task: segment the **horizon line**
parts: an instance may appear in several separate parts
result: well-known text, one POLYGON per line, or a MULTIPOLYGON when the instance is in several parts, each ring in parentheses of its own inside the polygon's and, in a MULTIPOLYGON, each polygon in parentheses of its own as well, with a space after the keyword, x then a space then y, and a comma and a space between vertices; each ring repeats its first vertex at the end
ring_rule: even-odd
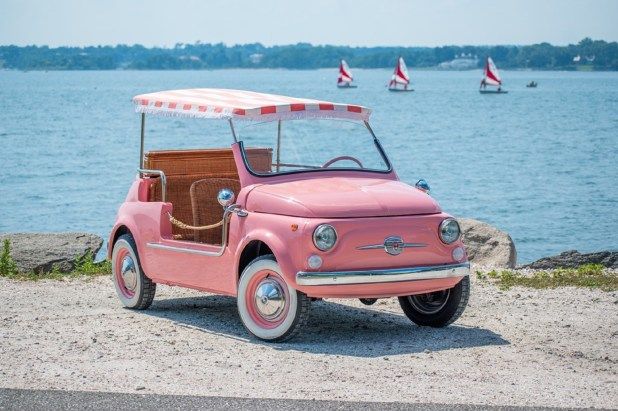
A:
POLYGON ((534 43, 524 44, 446 44, 433 46, 421 45, 357 45, 325 44, 316 44, 308 42, 302 42, 283 44, 276 44, 266 45, 260 42, 253 42, 229 44, 225 42, 203 42, 197 39, 194 43, 180 42, 176 42, 173 46, 167 45, 145 45, 141 43, 92 44, 88 45, 60 45, 38 44, 33 43, 27 44, 0 44, 0 47, 46 47, 51 49, 64 48, 84 48, 95 47, 141 46, 145 48, 174 49, 178 45, 188 45, 192 46, 199 45, 216 45, 220 44, 228 48, 238 46, 259 45, 265 48, 284 47, 307 45, 313 47, 336 47, 359 48, 428 48, 451 47, 496 47, 500 46, 507 47, 522 47, 543 44, 548 44, 555 47, 565 47, 577 44, 585 39, 589 39, 593 41, 603 41, 610 44, 618 42, 617 40, 612 40, 596 39, 587 36, 575 43, 559 44, 543 41, 534 43))

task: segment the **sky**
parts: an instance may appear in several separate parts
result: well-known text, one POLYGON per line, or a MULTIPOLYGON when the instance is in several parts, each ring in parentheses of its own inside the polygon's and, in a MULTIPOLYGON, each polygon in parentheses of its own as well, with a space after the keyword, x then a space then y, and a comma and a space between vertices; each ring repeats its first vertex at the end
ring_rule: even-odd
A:
POLYGON ((618 42, 618 0, 425 0, 304 0, 80 0, 0 0, 0 44, 66 46, 141 44, 148 46, 173 46, 177 43, 215 43, 222 42, 229 45, 259 42, 265 45, 307 43, 360 46, 428 46, 451 45, 518 45, 548 42, 557 45, 576 43, 584 37, 618 42))

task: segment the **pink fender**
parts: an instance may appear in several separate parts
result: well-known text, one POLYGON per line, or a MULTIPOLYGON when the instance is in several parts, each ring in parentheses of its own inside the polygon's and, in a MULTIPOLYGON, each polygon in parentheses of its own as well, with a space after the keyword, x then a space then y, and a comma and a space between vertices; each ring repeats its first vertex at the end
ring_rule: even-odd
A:
MULTIPOLYGON (((251 241, 260 241, 266 244, 272 251, 279 265, 286 280, 294 287, 295 281, 295 276, 298 269, 297 259, 302 252, 300 249, 301 239, 305 236, 304 227, 306 223, 305 219, 301 218, 257 213, 250 213, 248 216, 240 219, 240 228, 242 233, 237 242, 235 265, 235 273, 239 270, 239 258, 242 252, 251 241)), ((230 244, 233 244, 233 239, 230 237, 230 244)))

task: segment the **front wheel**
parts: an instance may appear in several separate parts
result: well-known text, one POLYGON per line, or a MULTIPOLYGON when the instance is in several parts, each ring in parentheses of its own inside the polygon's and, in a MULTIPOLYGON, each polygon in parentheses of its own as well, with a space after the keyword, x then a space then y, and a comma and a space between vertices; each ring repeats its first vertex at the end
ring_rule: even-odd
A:
POLYGON ((464 311, 468 301, 470 286, 469 277, 465 276, 455 287, 445 290, 430 293, 399 297, 399 303, 406 316, 412 321, 420 326, 445 327, 458 319, 464 311))
POLYGON ((262 340, 276 342, 287 340, 296 335, 306 323, 308 319, 311 299, 304 294, 294 289, 286 283, 280 268, 273 255, 266 255, 254 259, 244 270, 240 278, 238 287, 237 304, 239 314, 244 327, 253 335, 262 340))
POLYGON ((116 290, 117 295, 123 305, 127 308, 143 310, 149 307, 153 301, 156 290, 156 283, 152 282, 149 278, 145 276, 141 268, 136 245, 132 235, 128 234, 124 234, 114 243, 112 255, 112 275, 116 290))

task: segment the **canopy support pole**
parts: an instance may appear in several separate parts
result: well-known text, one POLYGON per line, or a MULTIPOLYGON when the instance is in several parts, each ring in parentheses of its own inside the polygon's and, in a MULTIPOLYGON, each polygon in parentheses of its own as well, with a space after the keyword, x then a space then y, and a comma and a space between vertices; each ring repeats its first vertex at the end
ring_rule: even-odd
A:
POLYGON ((374 139, 378 139, 377 138, 368 121, 366 120, 365 119, 364 123, 366 127, 374 139))
POLYGON ((280 170, 280 159, 281 139, 281 133, 282 121, 278 120, 277 134, 277 138, 276 159, 276 171, 279 172, 280 170))
POLYGON ((140 142, 140 153, 139 168, 142 169, 144 168, 144 151, 145 129, 145 113, 141 113, 141 121, 140 142))
POLYGON ((232 120, 231 118, 227 121, 229 121, 230 126, 233 137, 235 143, 238 143, 237 137, 232 120))

